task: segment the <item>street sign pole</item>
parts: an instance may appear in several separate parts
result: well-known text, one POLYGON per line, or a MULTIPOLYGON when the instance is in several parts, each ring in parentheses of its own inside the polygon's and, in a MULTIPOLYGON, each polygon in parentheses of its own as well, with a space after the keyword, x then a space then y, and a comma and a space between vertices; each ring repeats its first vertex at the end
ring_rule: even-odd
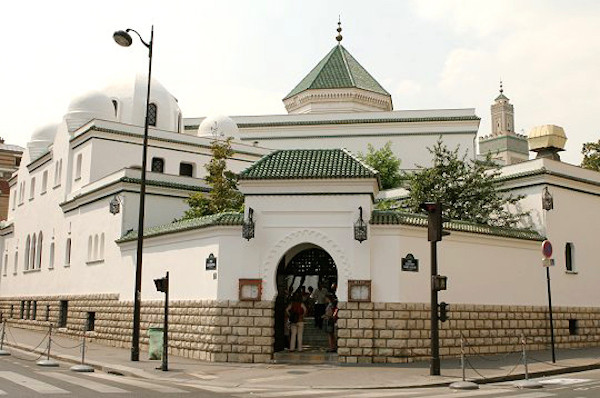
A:
POLYGON ((556 362, 555 349, 554 328, 553 325, 553 313, 552 308, 551 289, 549 267, 546 267, 547 285, 548 298, 549 306, 549 314, 550 326, 551 342, 552 362, 554 363, 556 362))
POLYGON ((431 354, 430 375, 440 375, 439 339, 438 318, 438 291, 435 285, 437 274, 437 241, 430 241, 431 255, 431 320, 431 354))

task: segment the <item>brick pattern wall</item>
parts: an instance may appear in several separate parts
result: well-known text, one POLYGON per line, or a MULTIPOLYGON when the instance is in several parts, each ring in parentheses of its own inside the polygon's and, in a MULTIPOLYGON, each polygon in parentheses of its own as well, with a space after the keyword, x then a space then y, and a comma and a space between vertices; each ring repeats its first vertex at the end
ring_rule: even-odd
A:
MULTIPOLYGON (((430 305, 420 303, 351 303, 340 303, 338 326, 338 352, 341 363, 398 363, 429 359, 430 351, 430 305)), ((547 307, 526 306, 472 305, 450 304, 449 320, 440 326, 440 356, 445 357, 460 356, 460 335, 464 336, 466 344, 471 347, 471 351, 482 355, 517 351, 521 349, 520 337, 522 332, 526 337, 529 350, 537 350, 546 349, 550 343, 550 333, 547 307)), ((600 345, 600 308, 588 307, 553 307, 556 346, 560 348, 576 348, 600 345), (577 333, 571 336, 569 329, 569 320, 577 320, 577 333)))
MULTIPOLYGON (((273 303, 269 301, 249 302, 202 300, 198 301, 170 301, 169 322, 170 353, 191 358, 209 361, 231 362, 266 363, 271 361, 274 337, 273 320, 273 303)), ((23 297, 7 299, 0 299, 0 314, 12 324, 28 328, 47 329, 49 324, 57 325, 59 320, 60 300, 68 300, 67 328, 55 329, 56 333, 75 336, 82 336, 86 324, 88 312, 95 312, 95 327, 93 332, 87 332, 87 336, 92 340, 119 347, 130 347, 132 328, 133 302, 119 301, 118 295, 107 294, 101 295, 53 297, 23 297), (36 319, 20 319, 21 300, 36 302, 36 319), (13 305, 13 314, 10 318, 10 309, 13 305), (46 307, 50 306, 47 318, 46 307)), ((162 327, 164 302, 160 301, 144 301, 142 304, 140 341, 142 350, 148 350, 148 327, 162 327)))

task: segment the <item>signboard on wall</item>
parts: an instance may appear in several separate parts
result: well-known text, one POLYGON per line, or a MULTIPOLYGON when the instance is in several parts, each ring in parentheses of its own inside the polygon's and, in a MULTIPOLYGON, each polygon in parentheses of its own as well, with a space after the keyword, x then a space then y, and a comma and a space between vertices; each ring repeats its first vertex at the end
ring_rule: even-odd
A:
POLYGON ((414 257, 413 254, 409 253, 405 257, 401 259, 401 267, 402 271, 418 272, 419 270, 419 260, 414 257))
POLYGON ((215 257, 213 253, 211 253, 206 259, 206 264, 205 266, 207 271, 215 271, 217 268, 217 258, 215 257))

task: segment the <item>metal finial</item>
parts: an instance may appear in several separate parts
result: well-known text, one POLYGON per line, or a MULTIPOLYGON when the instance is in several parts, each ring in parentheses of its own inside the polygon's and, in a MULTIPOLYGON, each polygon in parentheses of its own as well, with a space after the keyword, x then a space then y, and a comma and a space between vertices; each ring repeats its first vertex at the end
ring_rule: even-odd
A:
POLYGON ((336 40, 338 41, 338 45, 342 40, 343 36, 341 34, 342 29, 341 26, 341 17, 339 16, 338 22, 338 26, 337 30, 338 34, 336 37, 336 40))
POLYGON ((500 82, 500 90, 499 90, 502 95, 503 92, 503 83, 501 79, 500 82))

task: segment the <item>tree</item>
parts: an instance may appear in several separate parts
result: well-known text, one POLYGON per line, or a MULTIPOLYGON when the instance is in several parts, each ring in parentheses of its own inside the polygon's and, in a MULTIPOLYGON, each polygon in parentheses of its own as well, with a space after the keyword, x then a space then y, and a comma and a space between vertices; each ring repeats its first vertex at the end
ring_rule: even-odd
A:
POLYGON ((237 189, 236 179, 234 173, 226 169, 226 160, 233 155, 233 151, 231 147, 231 137, 224 141, 220 140, 214 140, 211 145, 212 159, 204 166, 208 173, 205 179, 211 189, 207 197, 204 193, 193 193, 186 201, 190 207, 184 214, 183 219, 187 219, 229 211, 241 211, 243 207, 243 196, 237 189))
POLYGON ((407 176, 407 187, 410 193, 410 197, 402 203, 402 207, 412 212, 420 212, 419 206, 422 202, 433 201, 440 201, 444 209, 443 214, 445 218, 466 221, 494 226, 517 226, 528 213, 520 211, 515 204, 524 197, 501 192, 498 188, 497 178, 500 174, 500 166, 493 163, 490 154, 482 161, 466 160, 467 154, 460 156, 458 147, 453 150, 449 150, 440 139, 432 148, 427 148, 433 157, 433 166, 428 168, 418 166, 419 170, 407 176))
POLYGON ((382 186, 384 190, 398 187, 402 181, 402 176, 399 167, 401 162, 394 154, 391 149, 392 141, 388 141, 383 147, 377 150, 370 144, 368 144, 368 153, 365 155, 359 152, 358 157, 370 166, 379 172, 382 186))
POLYGON ((592 142, 584 143, 581 151, 584 156, 581 165, 581 167, 592 170, 600 171, 600 140, 597 142, 592 142))

